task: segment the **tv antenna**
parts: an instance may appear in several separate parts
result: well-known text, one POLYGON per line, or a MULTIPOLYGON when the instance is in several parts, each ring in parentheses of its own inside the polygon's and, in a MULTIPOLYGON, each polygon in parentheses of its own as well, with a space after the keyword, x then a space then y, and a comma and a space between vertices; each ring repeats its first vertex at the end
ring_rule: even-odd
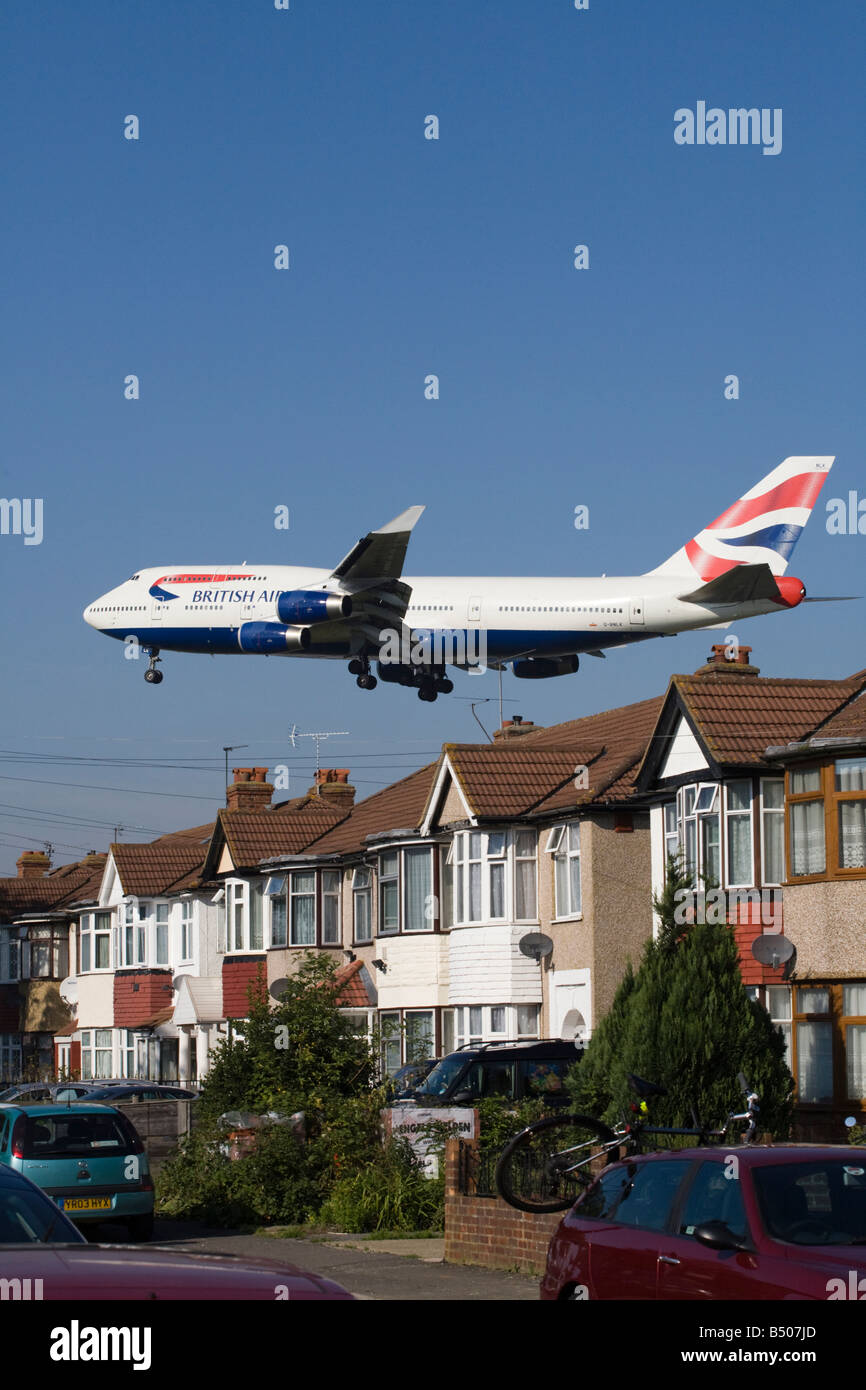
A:
POLYGON ((331 737, 349 736, 349 731, 322 731, 306 733, 296 733, 297 725, 293 725, 289 736, 294 747, 296 738, 310 738, 316 741, 316 761, 315 778, 316 794, 320 796, 319 783, 320 761, 320 746, 321 742, 331 737))
POLYGON ((228 807, 228 756, 230 752, 239 750, 239 749, 248 747, 250 745, 235 745, 233 746, 223 746, 223 750, 225 759, 225 777, 224 782, 226 801, 225 803, 228 807))

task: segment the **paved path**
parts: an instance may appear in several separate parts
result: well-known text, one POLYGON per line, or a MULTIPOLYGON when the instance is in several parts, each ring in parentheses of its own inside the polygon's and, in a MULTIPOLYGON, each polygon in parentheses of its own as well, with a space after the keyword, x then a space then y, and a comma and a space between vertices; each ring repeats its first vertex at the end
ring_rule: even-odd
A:
POLYGON ((174 1248, 277 1259, 335 1280, 357 1297, 367 1300, 538 1301, 538 1280, 532 1277, 443 1263, 444 1242, 435 1240, 363 1241, 363 1237, 348 1236, 315 1240, 287 1239, 241 1234, 210 1228, 198 1223, 157 1221, 153 1243, 174 1248))

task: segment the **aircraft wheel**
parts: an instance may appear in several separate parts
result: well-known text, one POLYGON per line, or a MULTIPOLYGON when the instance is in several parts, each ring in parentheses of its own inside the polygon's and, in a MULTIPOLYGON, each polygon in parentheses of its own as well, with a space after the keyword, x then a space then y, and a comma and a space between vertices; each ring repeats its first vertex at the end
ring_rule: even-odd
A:
POLYGON ((419 689, 418 694, 420 700, 428 702, 434 702, 437 698, 437 691, 426 684, 419 689))
POLYGON ((358 658, 354 658, 348 662, 348 670, 350 674, 357 676, 364 674, 365 670, 364 664, 362 660, 358 658))
POLYGON ((378 685, 377 678, 368 673, 357 676, 356 682, 359 688, 367 690, 372 690, 378 685))
POLYGON ((454 682, 449 678, 445 677, 437 681, 436 688, 439 693, 447 694, 452 692, 454 688, 454 682))
POLYGON ((147 682, 157 684, 162 682, 163 678, 163 673, 156 669, 148 669, 144 674, 144 678, 147 682))

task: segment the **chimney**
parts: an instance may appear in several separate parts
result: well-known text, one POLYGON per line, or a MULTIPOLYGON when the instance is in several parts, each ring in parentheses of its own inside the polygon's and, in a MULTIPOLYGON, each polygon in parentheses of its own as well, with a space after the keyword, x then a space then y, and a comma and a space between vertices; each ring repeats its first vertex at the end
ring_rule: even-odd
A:
POLYGON ((533 721, 526 721, 522 715, 516 714, 511 719, 503 721, 501 727, 494 731, 494 739, 498 741, 503 740, 510 740, 528 733, 536 731, 544 726, 536 726, 533 721))
POLYGON ((256 812, 270 808, 274 787, 266 781, 267 768, 234 768, 233 773, 234 781, 227 789, 226 797, 227 809, 231 811, 256 812))
POLYGON ((23 852, 17 861, 17 876, 22 879, 29 879, 42 878, 50 870, 51 862, 47 854, 42 851, 23 852))
POLYGON ((695 676, 726 674, 737 676, 759 676, 759 668, 751 665, 749 659, 752 648, 748 646, 725 644, 712 644, 711 653, 706 663, 695 672, 695 676))
POLYGON ((348 784, 349 769, 319 769, 316 773, 316 784, 309 789, 309 795, 318 798, 343 812, 348 812, 354 804, 355 788, 348 784))

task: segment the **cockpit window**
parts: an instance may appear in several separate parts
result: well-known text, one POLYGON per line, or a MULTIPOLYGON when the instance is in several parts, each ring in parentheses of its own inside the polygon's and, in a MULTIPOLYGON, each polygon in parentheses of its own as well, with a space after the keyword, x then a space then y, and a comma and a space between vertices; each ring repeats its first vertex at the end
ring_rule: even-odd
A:
POLYGON ((138 580, 140 576, 138 575, 140 574, 136 574, 132 576, 128 582, 133 582, 138 580))

